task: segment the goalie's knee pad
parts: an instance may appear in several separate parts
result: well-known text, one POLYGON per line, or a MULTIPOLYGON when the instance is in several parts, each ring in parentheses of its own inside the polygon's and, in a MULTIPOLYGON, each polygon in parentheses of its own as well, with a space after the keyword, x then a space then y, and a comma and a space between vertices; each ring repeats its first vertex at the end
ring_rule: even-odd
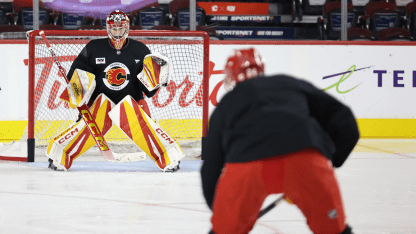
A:
MULTIPOLYGON (((83 120, 80 120, 73 124, 65 131, 51 141, 48 146, 46 156, 53 160, 53 164, 59 169, 66 170, 70 168, 74 159, 75 159, 84 153, 90 148, 95 145, 95 142, 83 120)), ((100 94, 90 108, 91 114, 104 136, 112 126, 112 122, 108 115, 108 113, 115 104, 104 95, 100 94)))
POLYGON ((139 147, 150 157, 154 160, 159 168, 163 170, 167 168, 174 168, 179 164, 179 160, 185 156, 179 144, 171 137, 157 124, 147 115, 131 96, 127 96, 110 111, 109 115, 115 125, 116 125, 139 147))

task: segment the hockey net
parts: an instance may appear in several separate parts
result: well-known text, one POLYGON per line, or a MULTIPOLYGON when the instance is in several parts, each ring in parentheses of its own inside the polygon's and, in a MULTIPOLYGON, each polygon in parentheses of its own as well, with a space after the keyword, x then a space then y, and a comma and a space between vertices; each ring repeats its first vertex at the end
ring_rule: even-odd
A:
MULTIPOLYGON (((172 137, 176 139, 184 150, 186 156, 196 157, 200 154, 201 138, 206 132, 208 113, 208 100, 209 38, 205 32, 177 32, 155 31, 130 31, 129 39, 138 40, 147 45, 152 52, 161 52, 167 55, 172 62, 174 71, 171 81, 167 87, 160 90, 155 96, 147 99, 152 118, 172 137)), ((45 155, 46 148, 50 141, 69 127, 78 117, 78 110, 69 108, 59 97, 66 86, 65 82, 38 31, 34 31, 28 34, 29 46, 29 109, 28 124, 21 140, 0 148, 0 156, 9 160, 13 157, 23 157, 23 160, 34 161, 35 156, 45 155)), ((94 39, 107 37, 107 31, 44 31, 47 38, 63 67, 68 71, 73 61, 88 42, 94 39)), ((117 153, 127 153, 141 150, 114 124, 105 137, 112 150, 117 153)), ((91 149, 92 154, 101 155, 98 149, 91 149)))

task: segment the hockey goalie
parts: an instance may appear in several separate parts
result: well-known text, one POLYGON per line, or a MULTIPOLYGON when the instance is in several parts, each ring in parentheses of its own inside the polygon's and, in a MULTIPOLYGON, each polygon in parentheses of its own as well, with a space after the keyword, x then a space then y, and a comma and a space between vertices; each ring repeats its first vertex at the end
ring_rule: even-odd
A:
MULTIPOLYGON (((117 126, 140 148, 151 158, 163 172, 174 172, 180 169, 179 162, 185 155, 176 140, 171 137, 156 123, 151 118, 151 114, 143 94, 150 98, 156 94, 160 88, 168 86, 172 73, 172 65, 168 57, 160 53, 151 53, 148 47, 141 42, 128 38, 129 24, 129 17, 121 11, 116 10, 106 18, 108 38, 91 40, 83 49, 74 61, 67 75, 70 82, 60 98, 68 103, 72 109, 87 104, 92 115, 105 138, 113 124, 117 126)), ((49 143, 46 154, 49 159, 49 168, 53 170, 69 170, 74 160, 94 146, 95 142, 84 122, 79 117, 69 128, 53 139, 49 143)))

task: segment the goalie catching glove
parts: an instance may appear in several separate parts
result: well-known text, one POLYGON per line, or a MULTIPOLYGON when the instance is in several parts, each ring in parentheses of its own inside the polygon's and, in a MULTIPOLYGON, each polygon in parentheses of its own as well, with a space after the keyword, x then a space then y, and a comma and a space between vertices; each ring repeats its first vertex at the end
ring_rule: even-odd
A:
POLYGON ((152 91, 160 87, 161 85, 165 87, 169 84, 173 70, 169 58, 165 55, 158 52, 145 56, 143 63, 143 70, 136 76, 146 88, 150 91, 152 91))
POLYGON ((71 108, 81 107, 82 105, 87 104, 96 86, 95 75, 91 73, 84 71, 80 69, 75 69, 75 70, 67 87, 60 96, 60 99, 68 103, 71 108))

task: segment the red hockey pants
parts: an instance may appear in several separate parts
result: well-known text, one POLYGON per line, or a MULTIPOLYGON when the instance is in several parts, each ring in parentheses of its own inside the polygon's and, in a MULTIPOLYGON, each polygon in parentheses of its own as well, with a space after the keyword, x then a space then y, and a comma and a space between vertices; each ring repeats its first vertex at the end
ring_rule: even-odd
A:
POLYGON ((246 234, 251 230, 258 217, 260 210, 265 198, 271 194, 284 193, 303 213, 311 230, 315 233, 336 234, 340 233, 346 228, 344 211, 340 191, 330 161, 316 149, 306 149, 296 152, 244 163, 227 163, 218 182, 213 204, 212 229, 216 234, 232 234, 237 233, 246 234))

